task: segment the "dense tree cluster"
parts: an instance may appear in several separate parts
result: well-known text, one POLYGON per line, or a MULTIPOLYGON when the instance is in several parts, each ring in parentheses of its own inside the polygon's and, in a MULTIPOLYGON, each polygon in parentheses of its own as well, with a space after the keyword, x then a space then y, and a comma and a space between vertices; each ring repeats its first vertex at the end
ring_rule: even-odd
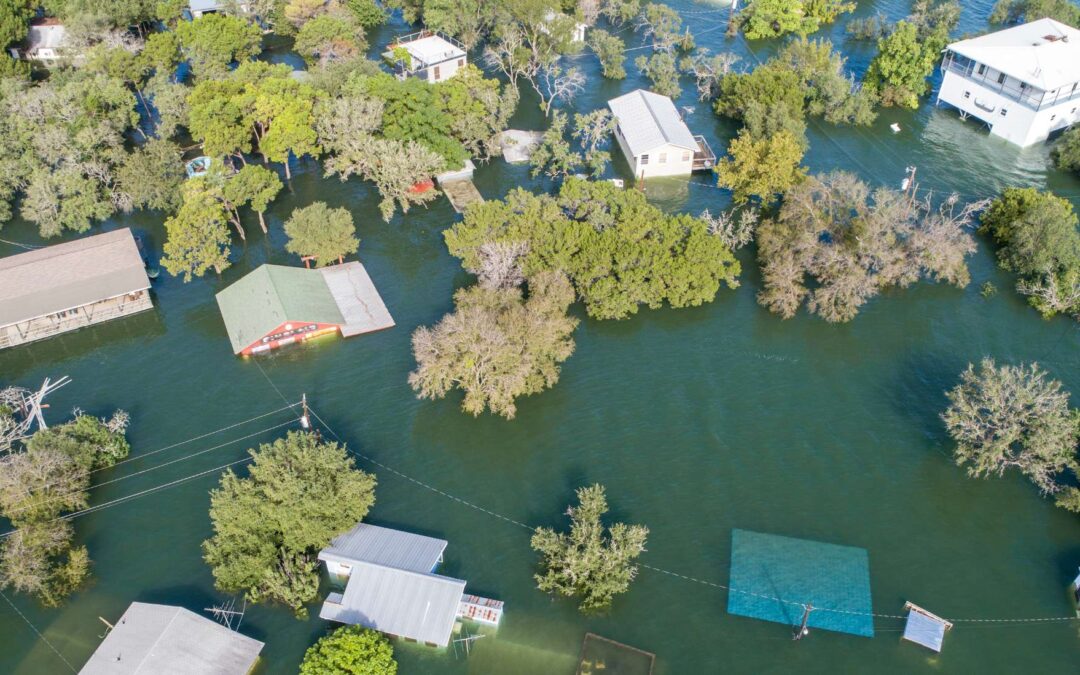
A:
POLYGON ((554 269, 566 273, 590 315, 597 318, 625 318, 637 312, 640 305, 657 308, 666 302, 674 307, 695 306, 713 300, 722 282, 732 288, 738 285, 739 263, 719 239, 709 234, 706 222, 685 214, 668 215, 648 203, 641 192, 620 189, 606 182, 591 182, 571 178, 565 181, 557 195, 536 195, 517 188, 503 200, 474 205, 445 235, 450 254, 462 259, 465 269, 476 270, 482 267, 481 249, 485 244, 523 242, 528 248, 521 261, 526 276, 554 269))
POLYGON ((964 231, 982 204, 971 204, 957 209, 955 197, 948 199, 939 207, 884 188, 873 190, 851 174, 841 172, 812 177, 787 191, 777 217, 763 221, 757 231, 758 254, 765 286, 757 298, 763 306, 787 319, 793 316, 805 300, 809 311, 831 322, 846 322, 855 317, 861 306, 889 286, 905 287, 923 278, 964 286, 970 281, 965 257, 976 250, 973 238, 964 231))
POLYGON ((990 17, 990 23, 1018 23, 1048 17, 1075 27, 1080 27, 1080 7, 1072 0, 998 0, 992 10, 990 17))
POLYGON ((1080 126, 1068 130, 1060 138, 1053 149, 1052 154, 1055 164, 1059 169, 1080 173, 1080 126))
POLYGON ((1047 192, 1041 192, 1033 188, 1006 188, 998 199, 993 201, 981 217, 981 231, 991 235, 998 245, 998 259, 1001 267, 1018 275, 1017 291, 1028 297, 1031 304, 1047 317, 1061 313, 1080 319, 1080 222, 1070 202, 1047 192))
POLYGON ((351 213, 345 208, 330 208, 323 202, 316 202, 308 206, 296 209, 285 223, 284 228, 287 237, 286 250, 299 256, 306 261, 314 260, 316 268, 342 261, 345 256, 357 252, 359 243, 351 213))
POLYGON ((211 492, 210 517, 215 534, 203 544, 205 561, 211 566, 217 587, 225 592, 242 592, 250 602, 276 602, 291 608, 299 618, 307 615, 304 605, 316 599, 319 582, 317 553, 339 535, 349 530, 367 514, 375 499, 375 477, 356 468, 345 447, 318 439, 314 433, 290 432, 287 436, 249 452, 253 459, 247 477, 240 478, 230 470, 222 475, 220 486, 211 492))
POLYGON ((841 14, 853 12, 857 3, 844 0, 750 0, 739 14, 742 30, 748 39, 772 38, 792 33, 802 36, 815 32, 823 25, 831 23, 841 14))
POLYGON ((541 555, 540 572, 534 576, 539 590, 546 593, 580 599, 579 609, 584 612, 596 612, 608 608, 616 595, 626 592, 637 574, 638 569, 634 562, 645 549, 648 527, 616 523, 605 528, 602 519, 608 508, 604 487, 598 484, 577 490, 578 505, 566 509, 572 525, 569 532, 557 532, 550 528, 536 528, 531 541, 532 549, 541 555))
POLYGON ((387 638, 377 631, 357 625, 340 627, 320 639, 306 651, 299 670, 300 675, 324 675, 330 673, 341 675, 397 675, 397 664, 393 657, 393 647, 387 638))
POLYGON ((39 431, 0 457, 0 514, 17 529, 0 543, 0 587, 34 595, 46 606, 57 606, 89 577, 90 558, 86 546, 73 546, 74 529, 70 521, 62 518, 63 514, 86 508, 92 473, 107 468, 128 455, 130 448, 124 434, 128 421, 127 413, 119 411, 110 419, 104 420, 77 412, 74 420, 39 431))
POLYGON ((920 0, 914 4, 912 15, 897 24, 878 40, 878 53, 871 63, 865 77, 866 86, 879 94, 883 105, 917 108, 921 97, 929 90, 928 78, 938 62, 942 51, 949 41, 949 34, 959 24, 960 4, 955 0, 920 0))

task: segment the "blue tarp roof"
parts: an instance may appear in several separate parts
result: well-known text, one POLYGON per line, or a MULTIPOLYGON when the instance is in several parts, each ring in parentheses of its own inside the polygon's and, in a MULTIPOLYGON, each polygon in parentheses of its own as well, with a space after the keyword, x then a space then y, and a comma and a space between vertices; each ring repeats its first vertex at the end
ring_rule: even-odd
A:
POLYGON ((867 550, 737 529, 732 531, 732 555, 728 613, 795 626, 800 624, 806 603, 814 605, 807 626, 868 637, 874 636, 867 550))

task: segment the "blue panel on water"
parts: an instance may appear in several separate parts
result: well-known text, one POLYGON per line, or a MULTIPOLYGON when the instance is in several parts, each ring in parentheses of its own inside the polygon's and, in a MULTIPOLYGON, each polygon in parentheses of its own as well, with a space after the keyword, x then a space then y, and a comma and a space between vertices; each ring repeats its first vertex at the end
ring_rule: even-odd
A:
POLYGON ((728 613, 795 626, 800 624, 803 614, 803 604, 813 604, 807 626, 869 637, 874 636, 868 560, 868 552, 864 549, 735 529, 732 534, 732 556, 728 613))

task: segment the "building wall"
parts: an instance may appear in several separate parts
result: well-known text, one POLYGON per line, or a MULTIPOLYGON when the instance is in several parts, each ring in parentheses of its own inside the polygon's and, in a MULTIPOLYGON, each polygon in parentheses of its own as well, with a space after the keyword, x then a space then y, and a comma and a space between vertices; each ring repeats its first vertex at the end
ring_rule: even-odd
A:
POLYGON ((287 322, 280 325, 259 340, 254 342, 241 350, 240 354, 247 356, 264 352, 317 337, 337 333, 341 330, 337 324, 331 324, 296 322, 287 322))
POLYGON ((142 290, 134 293, 104 300, 71 310, 29 320, 0 328, 0 349, 24 344, 99 323, 151 309, 153 305, 148 290, 142 290))
POLYGON ((428 82, 433 83, 444 81, 451 77, 461 68, 467 63, 467 58, 463 56, 461 57, 430 66, 425 71, 425 77, 428 82))
POLYGON ((675 146, 665 145, 638 156, 632 156, 621 132, 617 130, 616 137, 622 153, 636 178, 647 178, 667 176, 687 176, 692 173, 694 152, 675 146))
MULTIPOLYGON (((989 125, 991 134, 1020 146, 1028 146, 1045 141, 1051 133, 1080 122, 1080 98, 1063 102, 1037 111, 1009 97, 1004 95, 983 84, 964 77, 950 70, 946 70, 937 99, 989 125)), ((991 83, 995 82, 996 72, 988 68, 991 83)))

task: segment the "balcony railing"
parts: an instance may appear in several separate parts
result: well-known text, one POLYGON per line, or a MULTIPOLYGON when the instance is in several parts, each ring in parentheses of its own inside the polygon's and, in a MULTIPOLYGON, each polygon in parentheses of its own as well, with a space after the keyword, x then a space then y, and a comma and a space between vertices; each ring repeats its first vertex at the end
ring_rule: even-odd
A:
POLYGON ((990 69, 985 68, 985 74, 980 74, 976 71, 980 64, 964 57, 956 58, 954 54, 948 53, 942 63, 942 70, 953 72, 967 79, 1036 111, 1075 99, 1080 99, 1080 87, 1063 87, 1051 93, 1024 85, 1016 87, 1007 76, 1003 82, 989 76, 990 69))

